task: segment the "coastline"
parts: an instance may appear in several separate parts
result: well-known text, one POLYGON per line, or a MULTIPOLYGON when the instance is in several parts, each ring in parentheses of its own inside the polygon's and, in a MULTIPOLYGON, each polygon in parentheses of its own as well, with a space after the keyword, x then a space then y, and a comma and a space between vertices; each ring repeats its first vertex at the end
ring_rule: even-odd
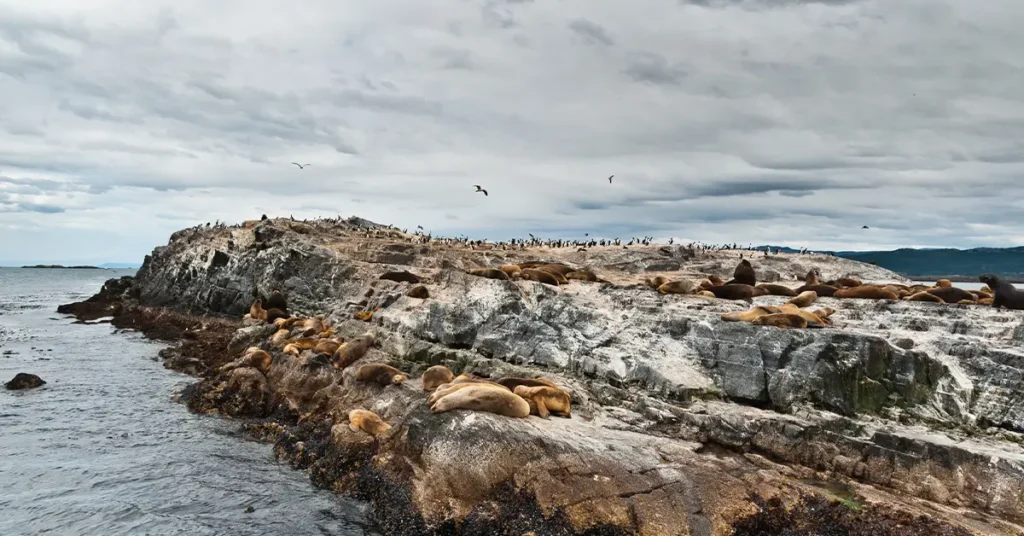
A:
MULTIPOLYGON (((514 422, 482 413, 430 415, 415 388, 362 388, 334 370, 312 370, 303 362, 278 356, 265 379, 249 375, 250 385, 218 370, 251 344, 261 345, 270 331, 259 325, 245 327, 235 306, 250 299, 223 278, 246 279, 229 252, 224 263, 217 235, 184 238, 169 249, 157 248, 134 279, 111 280, 96 297, 58 309, 85 319, 113 316, 113 326, 176 344, 160 354, 166 366, 202 378, 179 397, 193 411, 237 418, 253 437, 273 444, 276 456, 308 472, 313 484, 369 501, 374 519, 388 534, 440 533, 458 528, 458 534, 488 534, 541 529, 554 534, 675 534, 682 527, 693 534, 711 534, 779 510, 759 510, 748 490, 780 500, 799 517, 814 509, 798 510, 801 495, 828 496, 818 485, 801 485, 804 480, 841 478, 856 490, 854 502, 873 504, 850 514, 842 503, 828 503, 856 526, 907 520, 934 534, 968 534, 951 529, 958 516, 916 505, 922 499, 942 502, 939 492, 880 485, 869 468, 845 470, 836 460, 850 454, 846 425, 812 409, 823 405, 855 421, 860 414, 886 413, 889 402, 866 400, 852 382, 823 397, 796 389, 785 396, 809 397, 810 407, 795 399, 790 410, 778 406, 783 400, 751 390, 742 363, 719 358, 713 386, 695 369, 680 376, 689 364, 672 363, 673 377, 648 373, 618 378, 616 371, 576 357, 563 364, 541 324, 580 330, 593 323, 594 337, 605 331, 596 318, 547 317, 546 307, 577 317, 585 311, 565 313, 570 303, 617 303, 626 315, 657 314, 652 305, 703 318, 737 306, 654 294, 635 285, 653 263, 673 271, 730 272, 736 255, 684 261, 611 252, 601 261, 621 272, 612 285, 582 285, 559 293, 529 284, 509 284, 460 275, 453 264, 495 253, 423 251, 382 240, 356 240, 336 257, 305 259, 314 249, 298 248, 290 225, 272 221, 236 233, 270 237, 252 247, 296 264, 271 266, 274 277, 292 277, 291 300, 303 314, 326 313, 339 332, 351 337, 371 327, 384 337, 372 360, 387 360, 409 374, 439 362, 480 373, 543 374, 569 386, 579 395, 572 420, 514 422), (391 266, 434 271, 428 305, 403 297, 403 286, 375 278, 391 266), (373 407, 397 429, 395 433, 375 441, 348 431, 342 416, 348 407, 373 407), (496 345, 508 336, 492 330, 503 324, 530 322, 531 315, 541 315, 540 325, 512 328, 522 341, 512 348, 496 345), (442 445, 457 460, 474 460, 472 476, 432 455, 442 445), (515 468, 496 461, 474 444, 482 439, 499 446, 515 468), (187 252, 208 270, 183 271, 177 262, 187 252), (370 323, 351 319, 352 312, 380 307, 370 323), (808 453, 831 446, 846 453, 820 460, 808 453), (347 281, 329 291, 339 298, 325 300, 319 282, 347 281), (780 426, 803 430, 795 437, 768 437, 780 426), (663 516, 673 520, 676 532, 649 520, 663 516), (697 498, 700 502, 680 510, 675 503, 697 498), (856 389, 852 399, 840 392, 847 387, 856 389), (935 519, 917 518, 923 511, 936 515, 935 519), (575 469, 568 459, 587 460, 575 469), (899 494, 919 497, 907 502, 899 494)), ((704 344, 700 324, 649 315, 639 322, 675 339, 704 344)), ((784 278, 796 262, 822 263, 826 270, 877 269, 811 257, 757 266, 768 277, 784 278)), ((739 325, 715 325, 710 339, 739 341, 759 333, 739 325)), ((865 345, 861 358, 875 361, 875 338, 829 333, 828 337, 865 345)), ((937 309, 929 304, 899 304, 891 318, 937 309)), ((1010 510, 977 514, 988 524, 1005 528, 1010 510)), ((912 357, 933 368, 925 356, 884 349, 893 363, 912 357)), ((868 451, 859 454, 865 464, 881 463, 889 451, 868 451)), ((908 411, 890 416, 917 427, 928 421, 908 411)), ((867 444, 882 445, 897 438, 878 429, 867 444)), ((851 380, 890 383, 899 379, 873 373, 851 380)), ((843 318, 850 324, 873 307, 858 305, 843 318)), ((932 394, 923 391, 899 403, 908 407, 932 394)), ((926 473, 916 478, 936 480, 948 487, 940 473, 926 473)), ((903 386, 885 387, 886 397, 900 396, 903 386)), ((599 345, 614 351, 621 345, 614 338, 599 345)), ((558 252, 542 251, 523 254, 552 257, 558 252)), ((617 337, 636 345, 619 326, 617 337)), ((921 448, 940 448, 919 437, 921 448)), ((955 451, 970 461, 970 451, 955 451)))
POLYGON ((77 265, 73 266, 55 265, 28 265, 17 267, 23 269, 83 269, 98 270, 107 269, 102 267, 87 265, 77 265))

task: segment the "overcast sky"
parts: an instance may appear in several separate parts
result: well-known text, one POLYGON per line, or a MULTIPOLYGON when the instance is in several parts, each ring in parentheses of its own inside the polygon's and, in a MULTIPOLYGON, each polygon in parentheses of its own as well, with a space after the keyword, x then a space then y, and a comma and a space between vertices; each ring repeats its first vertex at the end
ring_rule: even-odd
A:
POLYGON ((138 261, 175 230, 215 219, 237 222, 266 215, 303 217, 356 215, 381 223, 494 240, 518 236, 639 236, 836 249, 889 249, 908 246, 1024 245, 1024 0, 473 0, 216 0, 0 0, 0 263, 138 261), (474 194, 473 183, 483 185, 491 195, 474 194))

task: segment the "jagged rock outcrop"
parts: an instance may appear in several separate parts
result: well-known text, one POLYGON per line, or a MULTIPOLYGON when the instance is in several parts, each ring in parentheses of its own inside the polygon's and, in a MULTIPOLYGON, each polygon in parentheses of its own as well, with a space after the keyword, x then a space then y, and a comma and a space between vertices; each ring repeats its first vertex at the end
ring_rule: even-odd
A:
MULTIPOLYGON (((830 493, 812 480, 841 479, 867 501, 883 502, 904 512, 924 513, 983 534, 1016 534, 1024 520, 1024 451, 1020 448, 1024 419, 1020 390, 1024 366, 1019 334, 1024 313, 977 306, 823 298, 820 303, 836 309, 833 328, 792 330, 721 321, 721 313, 746 309, 746 303, 659 293, 640 283, 647 276, 730 278, 740 252, 698 252, 680 247, 511 250, 409 242, 404 234, 363 221, 333 223, 269 220, 238 227, 182 231, 148 256, 135 281, 118 295, 146 306, 241 317, 255 298, 282 288, 294 314, 323 314, 346 338, 374 329, 380 343, 365 359, 389 362, 415 377, 432 364, 493 376, 509 374, 552 377, 573 391, 573 419, 513 419, 464 411, 431 415, 415 381, 383 388, 355 382, 350 373, 310 359, 275 353, 270 371, 202 369, 206 379, 184 396, 192 409, 282 421, 284 426, 261 428, 280 454, 307 468, 316 483, 370 498, 378 521, 423 529, 493 527, 508 519, 512 502, 568 532, 623 530, 639 534, 727 534, 736 519, 755 510, 748 492, 791 499, 799 489, 830 493), (556 288, 530 281, 499 281, 466 275, 463 270, 535 259, 554 260, 592 269, 610 283, 573 282, 556 288), (374 410, 393 428, 375 442, 340 427, 353 407, 374 410), (413 284, 379 279, 384 272, 405 270, 416 274, 428 291, 427 299, 406 296, 413 284), (417 512, 397 514, 368 485, 383 482, 417 512), (374 312, 369 323, 351 319, 359 311, 374 312)), ((868 281, 898 281, 901 277, 876 267, 828 256, 775 255, 751 259, 761 280, 793 282, 814 267, 826 278, 846 276, 868 281)), ((273 329, 255 326, 232 334, 223 360, 264 341, 273 329)), ((781 304, 786 298, 765 295, 754 303, 781 304)))

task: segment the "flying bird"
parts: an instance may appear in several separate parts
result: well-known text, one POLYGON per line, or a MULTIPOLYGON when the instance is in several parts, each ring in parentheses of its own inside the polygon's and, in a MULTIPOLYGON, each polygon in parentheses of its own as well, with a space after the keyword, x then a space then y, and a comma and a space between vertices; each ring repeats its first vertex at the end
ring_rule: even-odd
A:
POLYGON ((866 225, 865 225, 861 228, 864 229, 868 229, 870 228, 866 225))
POLYGON ((480 192, 484 193, 485 196, 488 196, 488 194, 486 190, 480 187, 482 186, 478 185, 474 185, 476 188, 476 192, 480 192))
POLYGON ((291 162, 295 165, 302 169, 311 165, 311 164, 302 165, 295 162, 291 162))
POLYGON ((611 185, 612 182, 612 178, 615 176, 613 175, 612 175, 608 177, 608 181, 611 185))

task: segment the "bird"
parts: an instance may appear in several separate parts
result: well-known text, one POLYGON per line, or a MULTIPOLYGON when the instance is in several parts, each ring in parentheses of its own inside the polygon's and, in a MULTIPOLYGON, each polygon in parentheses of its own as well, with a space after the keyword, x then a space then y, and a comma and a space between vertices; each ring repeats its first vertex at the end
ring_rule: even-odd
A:
POLYGON ((488 194, 486 190, 480 187, 482 186, 478 185, 474 185, 476 188, 476 192, 480 192, 484 193, 485 196, 488 196, 488 194))
POLYGON ((612 182, 612 178, 615 176, 613 175, 612 175, 608 177, 608 181, 611 185, 612 182))
POLYGON ((311 165, 311 164, 302 165, 295 162, 291 162, 295 165, 302 169, 311 165))
POLYGON ((862 229, 868 229, 870 228, 866 225, 862 226, 862 229))

